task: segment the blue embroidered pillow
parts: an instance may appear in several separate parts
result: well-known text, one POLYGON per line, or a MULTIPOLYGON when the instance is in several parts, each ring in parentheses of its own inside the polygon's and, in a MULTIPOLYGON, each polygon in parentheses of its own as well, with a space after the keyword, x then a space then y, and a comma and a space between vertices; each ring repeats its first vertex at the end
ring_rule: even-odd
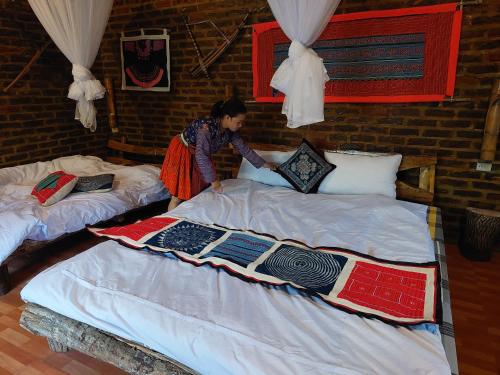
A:
POLYGON ((103 175, 89 176, 83 176, 79 177, 75 186, 73 190, 74 193, 79 192, 107 192, 113 189, 112 188, 114 178, 114 174, 101 174, 103 175))
POLYGON ((297 190, 307 194, 307 193, 316 192, 321 182, 326 175, 333 170, 336 166, 327 162, 320 153, 317 152, 311 144, 304 139, 295 153, 285 162, 278 167, 276 171, 281 175, 297 190))

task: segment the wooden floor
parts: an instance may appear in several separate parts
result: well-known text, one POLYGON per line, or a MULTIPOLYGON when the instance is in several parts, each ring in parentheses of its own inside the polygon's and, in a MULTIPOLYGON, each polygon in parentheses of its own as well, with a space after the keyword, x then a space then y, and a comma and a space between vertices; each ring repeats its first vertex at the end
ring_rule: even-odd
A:
MULTIPOLYGON (((496 253, 490 262, 472 262, 462 257, 455 246, 447 246, 450 285, 460 374, 481 375, 500 374, 500 253, 496 253)), ((23 304, 19 296, 19 292, 28 280, 43 269, 75 254, 101 241, 102 240, 83 234, 77 237, 77 245, 66 240, 51 246, 44 255, 43 259, 31 265, 13 265, 22 268, 13 275, 14 290, 0 298, 0 374, 80 374, 84 375, 101 374, 111 375, 124 373, 120 370, 75 351, 64 353, 54 353, 49 350, 45 340, 31 334, 19 327, 18 323, 23 304)))

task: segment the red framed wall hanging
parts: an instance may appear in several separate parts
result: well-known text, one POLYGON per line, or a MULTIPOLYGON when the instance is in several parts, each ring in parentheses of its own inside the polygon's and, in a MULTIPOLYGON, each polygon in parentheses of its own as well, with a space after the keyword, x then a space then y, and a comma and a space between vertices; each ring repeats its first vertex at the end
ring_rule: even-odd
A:
MULTIPOLYGON (((330 78, 325 87, 325 102, 415 102, 442 101, 449 97, 453 96, 460 36, 462 11, 457 9, 457 3, 390 10, 361 12, 334 16, 322 34, 312 47, 323 59, 330 78)), ((253 94, 257 102, 282 102, 284 98, 283 94, 272 88, 269 84, 275 71, 287 55, 290 42, 276 22, 253 24, 252 60, 253 64, 253 94)))

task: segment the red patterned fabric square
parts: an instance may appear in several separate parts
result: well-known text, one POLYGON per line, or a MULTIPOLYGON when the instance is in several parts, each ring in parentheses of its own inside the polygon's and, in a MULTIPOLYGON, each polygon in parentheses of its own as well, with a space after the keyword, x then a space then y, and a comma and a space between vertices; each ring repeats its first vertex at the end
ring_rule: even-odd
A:
POLYGON ((355 265, 343 289, 338 295, 338 297, 354 303, 361 306, 370 308, 390 314, 394 316, 405 317, 411 317, 417 319, 423 319, 424 315, 426 275, 425 274, 391 268, 377 265, 361 261, 356 261, 355 265))
POLYGON ((77 177, 73 175, 65 173, 64 171, 57 171, 50 174, 37 184, 33 189, 31 194, 37 198, 42 205, 47 206, 54 204, 62 199, 72 191, 77 182, 77 177))
POLYGON ((98 234, 101 235, 115 236, 126 237, 131 239, 137 241, 143 237, 150 233, 155 232, 179 220, 178 219, 167 217, 154 217, 130 225, 119 227, 113 227, 103 230, 99 230, 98 234))

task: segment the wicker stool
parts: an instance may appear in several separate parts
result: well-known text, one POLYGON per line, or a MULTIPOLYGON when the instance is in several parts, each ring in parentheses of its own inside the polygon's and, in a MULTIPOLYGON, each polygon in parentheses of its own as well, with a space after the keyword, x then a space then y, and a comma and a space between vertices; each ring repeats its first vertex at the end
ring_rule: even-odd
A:
POLYGON ((491 257, 491 251, 493 246, 500 235, 500 212, 491 210, 480 209, 469 207, 466 210, 465 224, 461 231, 459 245, 462 255, 473 260, 489 260, 491 257))

